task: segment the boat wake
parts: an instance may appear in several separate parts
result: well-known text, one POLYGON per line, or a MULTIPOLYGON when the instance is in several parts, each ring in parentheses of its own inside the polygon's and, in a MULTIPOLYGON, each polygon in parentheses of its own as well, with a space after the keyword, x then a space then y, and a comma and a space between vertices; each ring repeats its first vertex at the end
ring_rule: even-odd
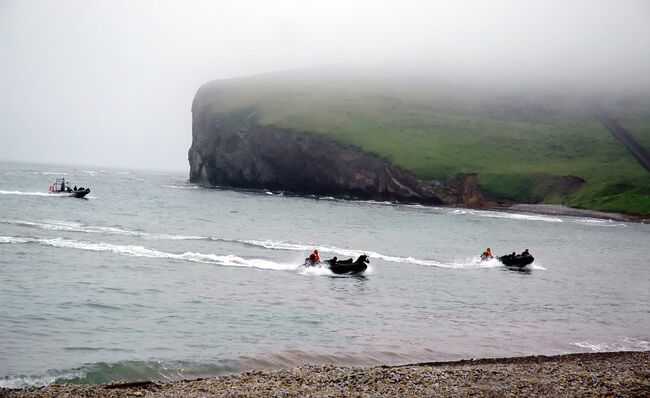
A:
MULTIPOLYGON (((103 234, 135 236, 151 240, 205 240, 218 242, 231 243, 262 248, 272 250, 277 250, 307 253, 317 247, 322 253, 334 256, 356 257, 361 254, 366 254, 372 259, 380 259, 388 262, 432 267, 460 269, 496 268, 504 265, 497 260, 481 261, 478 256, 460 259, 449 262, 443 262, 435 260, 389 255, 370 250, 342 248, 337 246, 308 243, 268 240, 233 239, 209 236, 163 234, 132 230, 111 226, 93 226, 80 223, 56 221, 51 220, 38 222, 34 221, 8 220, 0 219, 0 223, 56 231, 103 234)), ((546 269, 540 266, 531 266, 530 269, 546 269)))
POLYGON ((295 264, 286 264, 278 263, 268 260, 252 258, 244 258, 231 254, 223 255, 199 253, 195 252, 173 253, 165 252, 136 245, 119 245, 102 242, 97 243, 80 241, 62 238, 33 238, 0 236, 0 243, 18 244, 19 243, 31 243, 60 248, 66 248, 99 252, 107 252, 115 254, 135 257, 156 258, 168 259, 235 267, 248 267, 273 270, 296 270, 299 266, 295 264))
POLYGON ((36 196, 58 197, 61 195, 52 194, 45 192, 30 192, 16 191, 0 190, 0 195, 15 195, 36 196))

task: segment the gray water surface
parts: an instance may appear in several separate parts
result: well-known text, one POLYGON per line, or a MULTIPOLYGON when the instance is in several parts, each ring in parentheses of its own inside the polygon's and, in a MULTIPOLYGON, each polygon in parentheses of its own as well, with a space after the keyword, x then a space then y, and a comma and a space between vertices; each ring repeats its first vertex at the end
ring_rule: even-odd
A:
POLYGON ((650 265, 647 260, 650 225, 584 218, 298 197, 274 193, 200 188, 186 182, 186 175, 14 164, 0 164, 0 388, 57 382, 105 382, 111 380, 172 379, 217 375, 257 368, 294 366, 311 362, 351 365, 390 364, 483 357, 576 352, 650 349, 650 265), (306 269, 300 265, 313 248, 318 248, 323 258, 370 254, 370 269, 361 277, 337 277, 324 268, 306 269), (497 255, 529 248, 537 261, 522 271, 507 269, 496 261, 480 262, 477 256, 489 245, 497 255), (92 190, 87 201, 47 194, 49 183, 61 176, 92 190))

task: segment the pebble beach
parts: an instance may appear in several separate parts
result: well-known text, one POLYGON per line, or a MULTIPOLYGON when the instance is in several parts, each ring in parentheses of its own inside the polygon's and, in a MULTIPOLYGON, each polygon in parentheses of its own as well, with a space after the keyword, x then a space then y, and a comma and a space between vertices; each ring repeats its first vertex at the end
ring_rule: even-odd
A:
POLYGON ((462 396, 483 397, 590 397, 605 396, 628 397, 650 397, 650 351, 576 354, 469 360, 393 366, 359 367, 307 366, 284 370, 264 370, 206 379, 168 382, 146 382, 94 385, 77 385, 67 384, 20 390, 0 390, 0 397, 24 398, 31 397, 293 397, 384 397, 429 396, 452 397, 462 396))

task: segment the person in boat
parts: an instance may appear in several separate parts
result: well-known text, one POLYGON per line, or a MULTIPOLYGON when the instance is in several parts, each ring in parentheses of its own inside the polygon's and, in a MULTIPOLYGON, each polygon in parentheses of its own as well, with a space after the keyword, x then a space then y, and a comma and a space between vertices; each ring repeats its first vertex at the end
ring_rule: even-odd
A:
POLYGON ((309 256, 306 260, 306 261, 308 264, 309 265, 316 265, 320 260, 318 253, 318 250, 315 249, 309 256))
POLYGON ((76 184, 73 188, 73 191, 77 191, 77 187, 76 184))
POLYGON ((63 191, 61 192, 65 191, 65 179, 62 179, 61 185, 60 187, 60 191, 63 191))
POLYGON ((530 256, 529 250, 527 249, 526 248, 524 252, 522 252, 521 256, 530 256))
POLYGON ((331 266, 336 265, 338 260, 336 256, 331 259, 326 261, 331 265, 331 266))
POLYGON ((491 248, 488 247, 482 254, 481 257, 482 260, 492 259, 493 258, 493 254, 492 253, 491 248))

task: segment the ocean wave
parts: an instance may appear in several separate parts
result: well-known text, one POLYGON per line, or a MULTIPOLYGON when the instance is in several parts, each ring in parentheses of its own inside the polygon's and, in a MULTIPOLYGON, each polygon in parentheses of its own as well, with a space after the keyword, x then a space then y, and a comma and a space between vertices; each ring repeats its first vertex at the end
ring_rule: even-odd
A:
POLYGON ((169 259, 236 267, 248 267, 273 270, 293 270, 298 269, 299 265, 278 263, 268 260, 252 258, 244 258, 230 254, 225 255, 207 254, 194 252, 174 253, 165 252, 136 245, 118 245, 104 242, 94 243, 62 238, 33 238, 11 237, 0 237, 0 243, 34 243, 53 247, 74 249, 98 252, 107 252, 120 255, 137 257, 169 259))
POLYGON ((580 218, 573 220, 577 223, 591 226, 612 227, 627 227, 627 224, 618 221, 607 219, 580 218))
POLYGON ((70 173, 62 172, 48 171, 44 171, 46 172, 37 172, 34 174, 47 175, 45 176, 51 175, 55 175, 57 176, 61 175, 66 176, 71 175, 70 173))
POLYGON ((198 189, 201 187, 194 185, 164 185, 162 186, 166 188, 177 189, 184 189, 188 190, 193 189, 198 189))
POLYGON ((236 361, 226 361, 222 364, 202 364, 183 361, 123 361, 115 363, 106 363, 102 362, 87 364, 79 368, 61 371, 51 370, 42 375, 27 376, 23 375, 0 378, 0 388, 9 388, 14 389, 32 387, 42 387, 47 385, 68 383, 75 384, 96 384, 114 382, 129 382, 146 380, 167 381, 217 376, 237 372, 239 367, 236 361))
POLYGON ((593 352, 602 352, 625 351, 633 350, 637 351, 641 350, 646 351, 650 350, 650 342, 642 339, 632 338, 625 337, 620 340, 621 341, 605 343, 603 342, 597 343, 586 341, 572 343, 572 345, 589 350, 593 352))
POLYGON ((454 215, 470 215, 491 218, 498 218, 518 220, 529 221, 540 221, 558 223, 564 222, 560 218, 541 215, 536 215, 505 212, 481 210, 460 209, 455 209, 449 212, 449 214, 454 215))
POLYGON ((361 366, 408 363, 423 359, 421 354, 401 353, 383 351, 379 352, 347 353, 336 352, 324 354, 299 350, 288 350, 284 351, 241 356, 234 358, 217 358, 203 362, 176 360, 157 360, 149 361, 129 360, 110 363, 100 362, 86 364, 77 368, 64 370, 51 370, 39 375, 16 375, 0 378, 0 388, 17 388, 40 387, 52 384, 97 384, 113 382, 132 382, 145 380, 158 381, 168 381, 215 377, 259 369, 285 369, 308 364, 315 365, 329 364, 341 366, 361 366))

